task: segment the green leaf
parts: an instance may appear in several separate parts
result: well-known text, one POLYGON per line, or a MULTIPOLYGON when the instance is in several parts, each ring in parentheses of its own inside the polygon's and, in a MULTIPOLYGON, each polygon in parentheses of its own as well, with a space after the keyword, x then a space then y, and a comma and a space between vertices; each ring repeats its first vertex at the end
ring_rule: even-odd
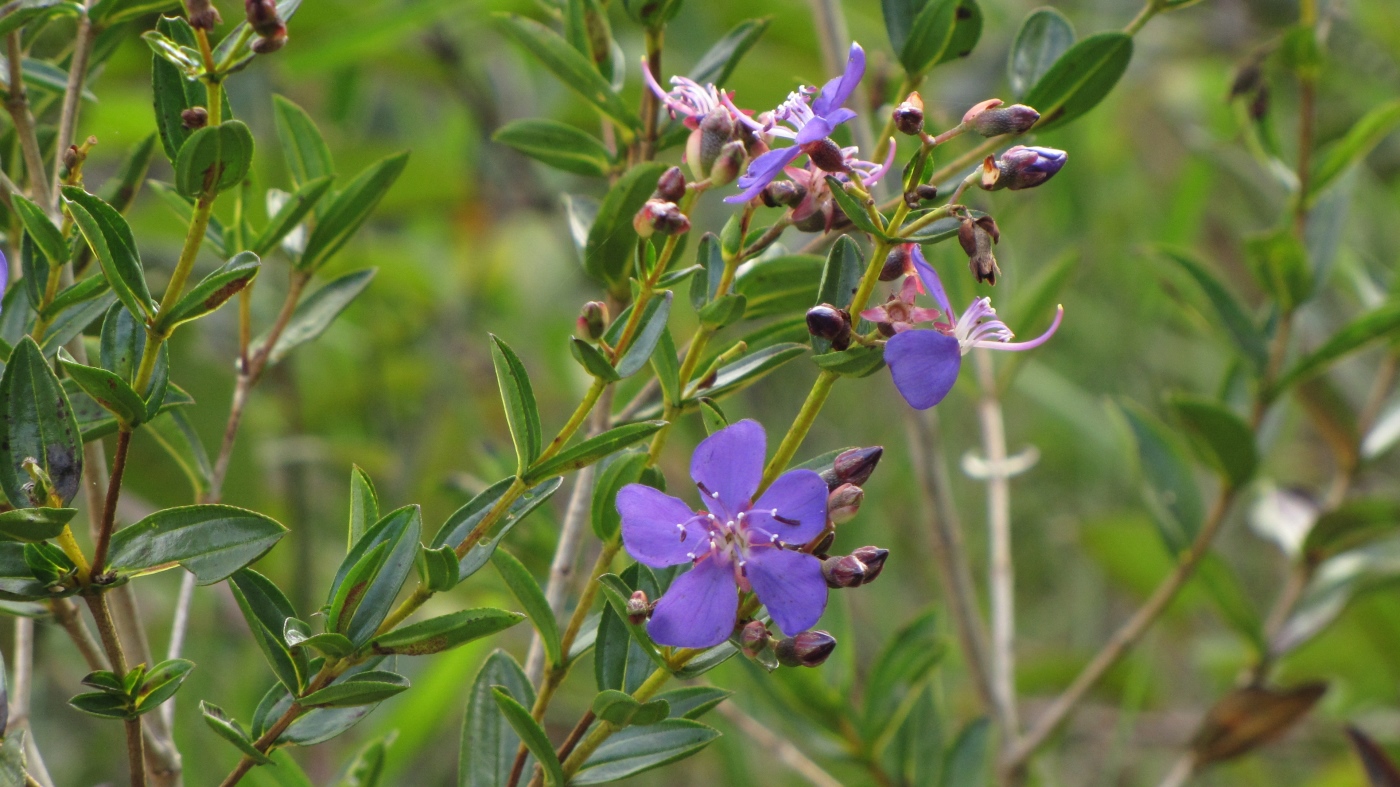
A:
MULTIPOLYGON (((372 647, 376 652, 409 655, 423 655, 441 652, 510 628, 525 618, 522 614, 496 609, 483 608, 465 610, 433 618, 399 628, 373 640, 372 647)), ((497 552, 497 559, 504 553, 497 552)))
POLYGON ((686 719, 668 719, 652 725, 628 727, 610 736, 587 760, 569 783, 573 785, 601 784, 626 778, 688 757, 698 752, 720 735, 718 731, 701 723, 686 719))
POLYGON ((553 787, 563 787, 566 781, 561 764, 545 732, 531 716, 530 711, 517 701, 502 687, 492 687, 491 691, 500 712, 544 770, 545 783, 553 787))
POLYGON ((1065 51, 1024 96, 1023 102, 1041 112, 1041 117, 1034 130, 1043 131, 1065 124, 1088 112, 1109 94, 1126 69, 1133 54, 1133 38, 1129 35, 1117 32, 1107 32, 1088 36, 1065 51))
POLYGON ((732 695, 734 692, 710 686, 701 685, 684 687, 656 695, 656 699, 667 701, 672 718, 698 719, 732 695))
MULTIPOLYGON (((313 709, 300 717, 276 740, 277 745, 291 745, 308 746, 328 740, 343 733, 371 712, 376 706, 372 704, 346 707, 330 707, 313 709)), ((291 696, 279 685, 275 685, 264 697, 253 717, 251 733, 260 737, 291 705, 291 696)), ((360 676, 383 668, 392 672, 395 657, 374 656, 350 668, 333 682, 332 686, 355 680, 360 676)))
POLYGON ((826 262, 816 255, 791 255, 761 260, 750 266, 735 279, 734 290, 746 298, 745 319, 753 319, 793 312, 803 312, 817 301, 826 262))
POLYGON ((903 51, 919 11, 927 4, 927 0, 881 0, 882 15, 888 37, 894 52, 899 53, 903 51))
POLYGON ((729 425, 729 421, 723 412, 713 400, 706 398, 701 398, 699 402, 702 418, 707 434, 713 434, 729 425))
POLYGON ((730 293, 715 298, 698 310, 698 318, 702 324, 715 330, 721 329, 740 320, 745 316, 747 309, 747 298, 741 294, 730 293))
POLYGON ((308 649, 312 649, 329 658, 344 658, 353 654, 356 648, 348 638, 338 633, 328 632, 312 635, 309 623, 290 617, 285 620, 283 631, 283 638, 294 654, 302 658, 308 649))
POLYGON ((1226 562, 1217 553, 1209 552, 1197 567, 1195 578, 1201 584, 1228 624, 1250 642, 1257 654, 1263 654, 1266 649, 1265 637, 1260 616, 1241 584, 1239 579, 1226 562))
POLYGON ((1012 94, 1019 99, 1025 96, 1030 89, 1040 81, 1053 65, 1075 42, 1075 30, 1069 20, 1059 11, 1052 7, 1043 7, 1034 10, 1027 15, 1017 33, 1009 54, 1007 68, 1012 94))
POLYGON ((397 738, 399 731, 393 730, 386 735, 365 745, 345 767, 339 780, 335 783, 335 787, 378 787, 384 776, 388 749, 397 738))
POLYGON ((50 505, 48 500, 35 499, 23 488, 32 480, 24 468, 26 460, 33 458, 48 477, 59 500, 66 504, 77 494, 83 466, 80 432, 69 401, 60 383, 33 339, 26 336, 15 347, 0 379, 0 448, 0 487, 12 505, 22 508, 50 505))
POLYGON ((254 746, 251 739, 238 722, 227 715, 220 707, 202 700, 199 705, 202 717, 208 726, 217 734, 237 747, 241 753, 261 765, 269 764, 271 760, 254 746))
POLYGON ((609 689, 600 692, 592 701, 591 708, 593 712, 597 717, 618 727, 626 727, 637 710, 641 707, 641 703, 629 694, 616 690, 609 689))
POLYGON ((422 525, 421 510, 414 504, 391 511, 366 531, 350 550, 338 569, 328 601, 332 607, 329 630, 345 634, 357 647, 369 641, 391 609, 394 601, 412 571, 419 551, 422 525), (385 550, 379 558, 370 560, 370 553, 379 548, 385 550))
MULTIPOLYGON (((662 334, 666 329, 674 294, 668 290, 655 293, 646 305, 631 343, 617 363, 616 370, 620 378, 627 378, 645 366, 652 355, 662 334)), ((624 318, 619 315, 619 323, 624 318)))
POLYGON ((69 699, 69 704, 82 712, 101 718, 124 719, 132 717, 129 698, 122 695, 103 692, 82 693, 69 699))
POLYGON ((1315 566, 1333 556, 1392 535, 1400 528, 1400 503, 1378 498, 1364 498, 1345 502, 1337 508, 1322 514, 1307 533, 1302 546, 1302 553, 1309 565, 1315 566))
POLYGON ((492 139, 556 169, 587 176, 604 177, 612 171, 611 156, 601 142, 591 135, 573 126, 547 119, 527 119, 510 122, 492 134, 492 139))
POLYGON ((329 193, 333 180, 329 176, 310 180, 300 186, 296 192, 288 196, 274 215, 270 217, 266 226, 251 244, 251 251, 260 257, 264 257, 269 253, 287 236, 296 229, 311 211, 321 204, 321 199, 329 193))
POLYGON ((109 565, 112 570, 134 576, 168 569, 177 563, 195 575, 197 582, 202 585, 218 582, 258 559, 286 534, 286 529, 274 520, 262 514, 223 504, 203 504, 172 508, 157 512, 119 531, 112 536, 109 565))
MULTIPOLYGON (((369 284, 377 272, 377 268, 369 268, 342 275, 301 300, 284 330, 278 338, 269 356, 269 363, 276 363, 286 356, 291 350, 320 336, 331 324, 369 284)), ((267 337, 260 337, 254 344, 262 345, 267 337)))
POLYGON ((833 199, 841 209, 857 228, 872 235, 877 240, 885 237, 883 230, 877 226, 867 210, 854 196, 845 190, 845 185, 834 177, 827 175, 826 179, 833 199))
POLYGON ((927 0, 915 16, 909 29, 907 39, 898 51, 899 59, 907 74, 916 79, 943 58, 953 36, 960 0, 927 0))
POLYGON ((1273 386, 1272 394, 1276 395, 1293 385, 1317 374, 1336 361, 1378 339, 1388 337, 1400 328, 1400 301, 1392 301, 1358 318, 1342 328, 1319 347, 1296 361, 1279 379, 1273 386))
POLYGON ((188 292, 167 312, 160 313, 155 322, 154 330, 167 335, 178 325, 204 316, 212 312, 250 284, 260 271, 260 259, 253 252, 242 252, 206 276, 188 292))
POLYGON ((862 737, 873 746, 880 745, 897 730, 909 713, 920 694, 920 689, 944 656, 945 648, 938 633, 937 615, 930 611, 922 614, 896 632, 882 652, 869 673, 865 693, 864 714, 861 724, 862 737))
POLYGON ((1144 500, 1155 521, 1168 551, 1174 556, 1187 549, 1198 533, 1204 518, 1204 509, 1199 490, 1192 475, 1192 469, 1183 452, 1165 425, 1135 403, 1122 401, 1120 410, 1127 422, 1137 453, 1144 500))
POLYGON ((105 181, 100 196, 105 201, 118 211, 124 212, 130 207, 147 175, 150 164, 154 156, 157 134, 152 133, 132 147, 128 155, 124 158, 118 171, 105 181))
MULTIPOLYGON (((21 601, 51 598, 70 594, 74 591, 52 590, 50 578, 33 571, 27 558, 32 546, 37 548, 47 546, 52 550, 57 548, 44 544, 23 544, 11 541, 0 541, 0 599, 11 601, 21 601)), ((45 614, 50 614, 49 607, 45 606, 45 614)))
MULTIPOLYGON (((465 579, 487 563, 500 541, 517 523, 550 498, 562 484, 562 478, 555 478, 525 491, 500 518, 490 539, 481 541, 471 548, 462 559, 459 568, 460 579, 465 579)), ((511 486, 515 478, 507 478, 491 486, 452 514, 434 537, 432 547, 448 546, 453 547, 460 545, 511 486)))
POLYGON ((146 423, 145 433, 154 438, 167 452, 185 474, 192 486, 194 497, 201 498, 211 489, 212 465, 202 443, 188 418, 179 410, 166 410, 146 423))
POLYGON ((508 781, 520 739, 495 701, 491 688, 501 685, 512 697, 520 697, 526 704, 533 705, 535 701, 533 688, 520 666, 504 651, 496 650, 486 659, 476 677, 470 690, 461 739, 458 779, 458 787, 498 787, 508 781))
POLYGON ((1349 129, 1344 137, 1329 149, 1320 159, 1310 182, 1310 197, 1314 197, 1327 188, 1349 168, 1363 160, 1378 144, 1400 125, 1400 99, 1381 104, 1372 108, 1349 129))
POLYGON ((347 549, 352 549, 370 525, 378 522, 380 518, 378 496, 372 480, 366 471, 358 466, 352 465, 351 482, 349 529, 347 549))
POLYGON ((11 203, 14 212, 20 220, 24 228, 47 260, 50 267, 61 265, 69 261, 69 246, 62 234, 41 208, 23 196, 14 194, 11 203))
POLYGON ((375 704, 406 690, 410 684, 407 678, 392 672, 379 670, 371 670, 357 674, 342 682, 338 682, 300 698, 297 703, 303 707, 346 707, 375 704))
POLYGON ((1288 228, 1274 231, 1253 236, 1246 240, 1247 259, 1252 271, 1262 287, 1279 301, 1280 308, 1287 312, 1293 311, 1313 294, 1314 279, 1305 245, 1288 228))
POLYGON ((667 165, 653 162, 633 167, 610 187, 587 234, 583 252, 583 267, 587 274, 617 295, 627 295, 627 281, 638 240, 633 224, 633 217, 654 191, 659 177, 667 169, 667 165))
POLYGON ((845 350, 813 356, 813 362, 822 369, 846 376, 850 376, 859 378, 868 376, 884 368, 883 347, 858 345, 845 350))
POLYGON ((135 714, 140 715, 146 713, 173 697, 195 665, 193 661, 177 658, 161 662, 148 671, 135 695, 135 714))
POLYGON ((8 4, 6 12, 0 19, 0 36, 20 30, 32 21, 41 21, 62 15, 79 15, 83 13, 82 6, 68 0, 19 0, 19 2, 8 4))
MULTIPOLYGON (((187 225, 192 221, 194 209, 192 201, 180 195, 172 185, 153 180, 149 180, 149 187, 176 216, 181 224, 187 225)), ((204 240, 215 253, 221 256, 227 256, 228 250, 225 240, 225 230, 217 216, 211 216, 205 234, 204 240)), ((229 231, 229 246, 233 243, 234 232, 229 231)))
POLYGON ((594 485, 590 519, 595 534, 604 542, 610 542, 617 538, 620 532, 620 516, 617 512, 615 502, 618 491, 625 485, 638 482, 647 462, 647 454, 643 452, 622 453, 601 471, 594 485))
POLYGON ((988 783, 989 776, 988 759, 991 725, 989 719, 984 717, 972 721, 965 725, 954 742, 945 759, 941 785, 980 785, 988 783))
POLYGON ((678 406, 681 400, 683 384, 679 377, 680 370, 677 350, 669 329, 662 331, 651 357, 651 365, 659 386, 662 390, 664 400, 668 405, 678 406))
POLYGON ((120 213, 106 203, 76 186, 65 186, 62 191, 70 214, 95 255, 113 291, 132 314, 142 321, 154 318, 154 305, 146 282, 142 265, 130 227, 120 213))
POLYGON ((983 26, 983 12, 975 0, 961 0, 955 13, 955 21, 952 35, 940 58, 934 64, 935 66, 969 56, 980 39, 983 26))
POLYGON ((1253 431, 1241 418, 1219 403, 1207 399, 1176 394, 1168 399, 1168 404, 1186 429, 1198 456, 1216 472, 1228 486, 1238 489, 1251 480, 1257 468, 1259 459, 1253 431))
POLYGON ((597 580, 609 605, 600 618, 595 645, 595 677, 599 690, 614 689, 630 693, 642 684, 656 667, 669 668, 656 645, 649 636, 645 623, 632 624, 627 612, 627 601, 635 590, 641 590, 650 598, 660 598, 661 589, 653 572, 640 564, 635 564, 623 572, 623 576, 604 574, 597 580))
POLYGON ((417 564, 420 580, 430 591, 442 592, 450 589, 460 582, 460 564, 452 546, 443 546, 436 549, 425 547, 419 552, 417 564))
POLYGON ((43 314, 45 318, 52 319, 70 308, 89 301, 108 292, 110 288, 105 276, 99 275, 93 275, 82 280, 58 293, 43 314))
POLYGON ((23 508, 0 512, 0 535, 24 542, 40 542, 56 537, 61 533, 64 527, 76 514, 76 509, 64 508, 44 508, 23 508))
POLYGON ((730 75, 743 57, 752 47, 767 29, 770 22, 769 16, 743 21, 731 29, 702 55, 690 72, 689 77, 699 84, 725 85, 730 75))
POLYGON ((620 379, 615 369, 599 350, 592 345, 576 337, 571 337, 570 351, 573 356, 588 373, 593 376, 608 382, 614 382, 620 379))
POLYGON ((1236 346, 1250 363, 1257 373, 1261 373, 1266 365, 1268 352, 1265 339, 1254 321, 1233 293, 1216 277, 1211 273, 1205 264, 1184 250, 1167 247, 1163 247, 1158 250, 1169 260, 1188 273, 1205 294, 1236 346))
POLYGON ((530 470, 525 477, 526 482, 533 484, 553 476, 566 474, 595 463, 604 458, 645 440, 667 425, 666 421, 636 422, 617 427, 590 438, 569 449, 564 450, 548 461, 530 470))
POLYGON ((174 0, 98 0, 88 12, 91 19, 99 29, 108 29, 121 23, 162 11, 178 8, 179 4, 174 0))
MULTIPOLYGON (((865 257, 858 244, 848 236, 842 235, 833 245, 822 268, 821 278, 815 301, 806 305, 828 304, 844 309, 850 305, 866 266, 865 257)), ((813 336, 811 340, 815 352, 819 354, 830 350, 830 342, 813 336)))
POLYGON ((216 126, 207 126, 197 130, 187 138, 181 147, 175 161, 175 183, 177 191, 184 196, 210 200, 215 194, 236 187, 247 174, 252 160, 254 145, 252 134, 245 124, 237 120, 228 120, 216 126))
POLYGON ((157 20, 155 31, 147 34, 147 41, 153 49, 152 64, 152 89, 158 134, 167 157, 173 164, 185 140, 194 132, 183 125, 182 111, 197 106, 207 106, 207 88, 201 81, 186 79, 183 67, 172 62, 168 55, 175 54, 188 58, 180 49, 181 45, 195 46, 194 31, 183 18, 162 17, 157 20))
POLYGON ((322 178, 333 179, 335 170, 330 150, 310 116, 298 105, 281 95, 274 95, 272 99, 276 134, 293 181, 299 190, 322 178))
POLYGON ((517 473, 523 475, 539 456, 541 451, 542 433, 537 405, 528 374, 518 356, 497 336, 491 335, 492 348, 491 355, 510 433, 515 447, 517 458, 517 473))
POLYGON ((542 589, 527 569, 506 550, 497 549, 491 560, 512 594, 525 610, 540 635, 549 665, 561 665, 562 654, 560 638, 557 622, 542 589))
POLYGON ((638 118, 595 67, 590 59, 581 54, 562 37, 541 23, 512 14, 499 14, 494 17, 500 21, 503 32, 539 61, 567 87, 592 104, 603 114, 619 123, 625 129, 637 130, 640 126, 638 118))
POLYGON ((128 383, 116 374, 101 368, 85 366, 69 360, 60 360, 68 375, 96 402, 114 415, 121 424, 128 429, 143 422, 147 413, 146 403, 128 383))
POLYGON ((696 261, 700 270, 691 283, 689 298, 693 309, 699 313, 707 303, 715 297, 725 264, 719 238, 713 233, 704 233, 697 247, 696 261))
POLYGON ((230 585, 235 599, 255 640, 277 679, 291 692, 300 693, 308 677, 308 661, 303 652, 294 652, 284 635, 286 621, 295 618, 295 611, 286 596, 270 579, 250 569, 241 569, 230 576, 230 585))
POLYGON ((404 170, 409 155, 407 151, 383 159, 367 167, 339 192, 325 208, 317 224, 310 234, 303 252, 295 267, 302 271, 315 272, 355 234, 404 170))

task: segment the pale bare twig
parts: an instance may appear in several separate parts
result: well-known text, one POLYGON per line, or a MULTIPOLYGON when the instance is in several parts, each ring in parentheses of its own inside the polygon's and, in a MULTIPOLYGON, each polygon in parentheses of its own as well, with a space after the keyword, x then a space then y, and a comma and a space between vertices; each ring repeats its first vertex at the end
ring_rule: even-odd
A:
POLYGON ((720 713, 757 744, 757 748, 768 753, 815 787, 841 787, 842 783, 828 773, 806 755, 792 742, 774 733, 771 729, 747 714, 731 702, 724 702, 718 708, 720 713))
POLYGON ((989 467, 986 483, 990 553, 989 578, 992 639, 992 679, 999 720, 1005 725, 1002 730, 1004 745, 1010 745, 1018 735, 1015 684, 1015 662, 1014 571, 1011 550, 1010 498, 1005 430, 1002 408, 996 392, 996 383, 989 351, 976 352, 976 367, 982 392, 977 407, 985 460, 989 467))

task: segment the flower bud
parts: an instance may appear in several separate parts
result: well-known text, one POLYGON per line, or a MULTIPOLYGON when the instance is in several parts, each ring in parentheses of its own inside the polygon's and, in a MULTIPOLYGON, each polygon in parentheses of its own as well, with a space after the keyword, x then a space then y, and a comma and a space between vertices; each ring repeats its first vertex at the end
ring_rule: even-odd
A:
POLYGON ((208 116, 207 110, 203 107, 190 107, 181 112, 182 127, 188 130, 195 130, 207 126, 208 116))
POLYGON ((878 577, 883 568, 889 553, 887 549, 870 546, 864 546, 853 551, 851 557, 858 559, 865 566, 865 571, 862 585, 871 583, 878 577))
POLYGON ((686 180, 680 167, 671 167, 660 176, 653 197, 669 202, 678 202, 685 196, 686 180))
POLYGON ((287 39, 285 27, 280 27, 279 31, 270 36, 262 37, 254 41, 250 46, 251 51, 257 54, 270 54, 279 50, 285 46, 287 39))
POLYGON ((649 238, 655 233, 666 235, 682 234, 690 230, 690 222, 675 203, 658 199, 649 199, 634 216, 634 228, 640 238, 649 238))
POLYGON ((812 336, 829 341, 835 349, 842 350, 849 347, 851 335, 851 318, 847 311, 828 304, 822 304, 807 310, 806 319, 809 332, 812 336))
POLYGON ((211 30, 222 21, 218 12, 208 0, 188 0, 186 4, 190 26, 195 29, 211 30))
POLYGON ((598 301, 591 301, 584 304, 576 321, 576 335, 581 339, 588 341, 595 341, 602 337, 609 321, 609 312, 605 303, 598 301))
POLYGON ((1000 160, 995 162, 997 173, 988 186, 985 175, 983 189, 994 190, 1004 188, 1015 190, 1032 188, 1040 185, 1055 175, 1063 166, 1067 159, 1067 153, 1056 149, 1037 147, 1015 146, 1006 151, 1000 160))
POLYGON ((893 110, 893 119, 895 127, 901 133, 912 136, 920 134, 924 127, 924 116, 923 103, 920 96, 917 92, 913 92, 893 110))
POLYGON ((753 620, 742 627, 739 637, 742 649, 748 656, 753 657, 757 655, 767 647, 771 639, 771 635, 765 624, 758 620, 753 620))
POLYGON ((993 137, 1008 134, 1020 134, 1028 130, 1038 121, 1040 114, 1033 108, 1018 103, 1009 107, 1000 107, 988 109, 980 113, 969 122, 976 132, 985 137, 993 137))
POLYGON ((793 181, 787 180, 775 180, 767 185, 760 194, 763 203, 768 207, 792 207, 797 205, 805 199, 808 193, 806 187, 793 181))
POLYGON ((827 136, 818 140, 801 145, 801 149, 808 155, 812 163, 819 169, 825 172, 836 173, 848 171, 843 151, 837 143, 827 136))
POLYGON ((798 666, 811 667, 821 666, 835 649, 836 639, 824 631, 814 630, 800 633, 794 637, 784 638, 777 643, 775 650, 779 663, 785 666, 794 667, 798 666))
POLYGON ((275 0, 245 0, 245 12, 249 25, 257 35, 264 38, 273 37, 280 35, 285 38, 285 29, 284 24, 277 11, 275 0))
POLYGON ((834 459, 832 468, 821 475, 831 491, 844 484, 852 484, 856 486, 863 486, 871 476, 878 465, 883 453, 883 447, 879 446, 861 448, 854 448, 843 452, 834 459))
POLYGON ((827 506, 828 518, 833 524, 838 525, 851 521, 857 514, 863 501, 864 493, 862 488, 850 483, 845 483, 830 492, 828 497, 827 506))
POLYGON ((993 245, 999 240, 999 232, 990 217, 975 220, 965 216, 960 223, 958 234, 960 244, 969 258, 969 267, 978 282, 987 282, 994 285, 1000 271, 992 250, 993 245))
POLYGON ((914 189, 914 193, 918 196, 920 200, 927 201, 935 200, 938 196, 939 192, 935 186, 927 184, 920 184, 914 189))
POLYGON ((633 625, 641 625, 650 615, 652 607, 645 592, 637 589, 629 598, 626 605, 628 620, 633 625))
POLYGON ((912 257, 907 244, 900 244, 891 249, 887 256, 879 274, 879 280, 885 282, 894 281, 902 276, 913 272, 912 257))
POLYGON ((821 567, 822 573, 828 587, 838 589, 856 587, 863 584, 867 571, 866 566, 857 558, 851 555, 830 557, 822 562, 821 567))
POLYGON ((728 109, 722 106, 717 106, 701 120, 697 128, 690 136, 687 142, 686 159, 696 179, 704 179, 710 176, 710 171, 725 144, 734 136, 735 125, 728 109))
POLYGON ((710 169, 710 180, 712 186, 724 186, 734 181, 742 171, 747 158, 747 153, 742 142, 735 140, 725 144, 710 169))

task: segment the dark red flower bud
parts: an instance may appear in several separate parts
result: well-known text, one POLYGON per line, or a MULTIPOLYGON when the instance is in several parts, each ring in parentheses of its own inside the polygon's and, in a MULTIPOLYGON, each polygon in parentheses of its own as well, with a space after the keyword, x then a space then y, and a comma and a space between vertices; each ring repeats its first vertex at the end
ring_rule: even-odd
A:
POLYGON ((821 565, 822 573, 828 587, 835 589, 848 588, 859 586, 864 582, 867 570, 865 565, 857 558, 851 555, 844 556, 833 556, 823 561, 821 565))
POLYGON ((865 575, 861 584, 868 584, 874 581, 882 571, 889 553, 887 549, 870 546, 864 546, 853 551, 851 556, 859 560, 865 567, 865 575))
POLYGON ((771 635, 765 624, 758 620, 753 620, 743 626, 739 637, 741 646, 744 652, 751 657, 756 656, 767 647, 771 639, 771 635))
POLYGON ((760 194, 763 203, 768 207, 792 207, 802 202, 808 196, 806 187, 789 180, 776 180, 767 185, 760 194))
POLYGON ((985 222, 964 216, 960 223, 958 236, 960 244, 969 258, 969 267, 978 282, 987 282, 994 285, 1000 273, 992 248, 994 244, 999 238, 999 231, 995 236, 991 233, 996 231, 995 223, 991 222, 989 227, 985 222))
POLYGON ((641 625, 650 615, 653 607, 644 591, 636 590, 627 601, 627 614, 629 622, 633 625, 641 625))
POLYGON ((855 518, 862 504, 864 495, 863 489, 855 484, 845 483, 830 492, 827 503, 828 518, 833 524, 838 525, 848 522, 855 518))
POLYGON ((195 29, 211 30, 222 21, 217 9, 213 7, 209 0, 187 0, 186 5, 188 12, 188 18, 190 26, 195 29))
POLYGON ((935 186, 927 184, 921 184, 914 189, 915 193, 921 200, 928 201, 936 199, 939 193, 935 186))
POLYGON ((780 664, 791 667, 801 666, 808 667, 816 667, 824 663, 834 650, 836 645, 836 639, 824 631, 814 630, 800 633, 794 637, 782 639, 777 644, 774 650, 780 664))
POLYGON ((814 165, 819 169, 825 172, 836 173, 845 172, 849 169, 845 162, 845 157, 839 145, 828 137, 801 145, 803 152, 807 154, 814 165))
POLYGON ((834 349, 842 350, 849 346, 851 335, 851 319, 848 312, 828 304, 822 304, 807 310, 806 319, 809 332, 812 336, 830 341, 834 349))
POLYGON ((634 228, 640 237, 648 238, 655 233, 666 235, 682 234, 690 230, 690 221, 675 203, 650 198, 634 216, 634 228))
POLYGON ((843 484, 851 484, 862 487, 871 476, 878 465, 883 453, 883 447, 879 446, 862 448, 854 448, 843 452, 836 457, 831 469, 822 474, 823 479, 828 483, 828 488, 833 490, 843 484))
POLYGON ((913 271, 912 260, 912 255, 906 244, 898 244, 888 254, 879 274, 879 280, 886 282, 893 281, 913 271))
POLYGON ((986 138, 1008 134, 1020 134, 1028 130, 1038 121, 1040 114, 1033 108, 1019 103, 1008 107, 998 107, 984 110, 972 119, 971 124, 975 131, 986 138))
POLYGON ((285 38, 285 27, 277 11, 275 0, 245 0, 245 12, 249 25, 258 36, 266 38, 281 35, 285 38))
POLYGON ((285 27, 280 27, 278 32, 268 36, 262 37, 254 41, 250 46, 251 51, 255 53, 264 55, 273 53, 284 47, 287 42, 287 37, 285 27))
POLYGON ((924 112, 923 103, 920 96, 917 92, 912 92, 905 100, 894 109, 893 114, 894 125, 898 131, 904 134, 913 136, 922 133, 924 126, 924 112))
POLYGON ((684 197, 686 188, 686 180, 681 168, 673 166, 664 172, 659 178, 653 197, 669 202, 678 202, 684 197))
POLYGON ((181 113, 182 126, 186 129, 191 130, 202 128, 207 125, 208 117, 207 110, 203 107, 193 107, 183 110, 181 113))

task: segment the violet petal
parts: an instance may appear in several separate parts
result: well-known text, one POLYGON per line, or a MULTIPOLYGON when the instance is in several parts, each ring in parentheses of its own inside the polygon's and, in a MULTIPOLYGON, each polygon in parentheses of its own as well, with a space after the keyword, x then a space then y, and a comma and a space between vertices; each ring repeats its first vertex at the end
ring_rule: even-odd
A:
POLYGON ((852 43, 849 53, 846 68, 842 75, 827 82, 823 87, 820 94, 812 104, 812 111, 819 116, 827 116, 831 111, 841 107, 848 99, 863 78, 866 62, 865 53, 858 44, 852 43))
POLYGON ((766 437, 763 427, 754 420, 745 419, 712 434, 697 446, 691 460, 691 477, 700 488, 705 505, 718 517, 731 520, 741 511, 746 509, 761 481, 766 447, 766 437))
POLYGON ((799 468, 781 475, 758 499, 749 515, 760 520, 753 523, 769 532, 777 534, 785 543, 803 544, 816 537, 826 527, 828 486, 817 472, 799 468), (770 513, 774 509, 781 518, 774 521, 770 513))
POLYGON ((640 563, 656 568, 667 567, 691 561, 690 554, 699 551, 707 538, 707 531, 695 518, 695 512, 684 501, 643 484, 629 484, 620 490, 616 499, 616 507, 621 517, 621 532, 624 544, 629 554, 640 563))
POLYGON ((939 403, 951 389, 956 381, 961 362, 961 350, 957 339, 934 330, 916 330, 899 333, 886 342, 885 360, 889 367, 896 387, 909 405, 919 410, 927 409, 939 403))
POLYGON ((677 647, 704 648, 719 644, 729 637, 733 630, 738 609, 738 593, 731 564, 712 556, 702 560, 689 571, 679 576, 657 603, 647 629, 653 640, 660 644, 677 647))
POLYGON ((936 302, 944 313, 950 320, 954 318, 954 314, 941 281, 935 270, 926 259, 919 244, 913 244, 911 257, 919 277, 929 294, 936 302))
POLYGON ((771 150, 755 158, 749 165, 745 173, 738 178, 738 185, 743 190, 740 194, 724 197, 726 203, 744 203, 756 197, 772 180, 778 176, 787 165, 801 155, 801 149, 795 146, 771 150))
POLYGON ((810 628, 819 621, 827 605, 828 588, 822 574, 820 561, 812 555, 773 547, 751 549, 745 567, 750 584, 760 600, 766 607, 772 620, 785 635, 792 636, 810 628))

